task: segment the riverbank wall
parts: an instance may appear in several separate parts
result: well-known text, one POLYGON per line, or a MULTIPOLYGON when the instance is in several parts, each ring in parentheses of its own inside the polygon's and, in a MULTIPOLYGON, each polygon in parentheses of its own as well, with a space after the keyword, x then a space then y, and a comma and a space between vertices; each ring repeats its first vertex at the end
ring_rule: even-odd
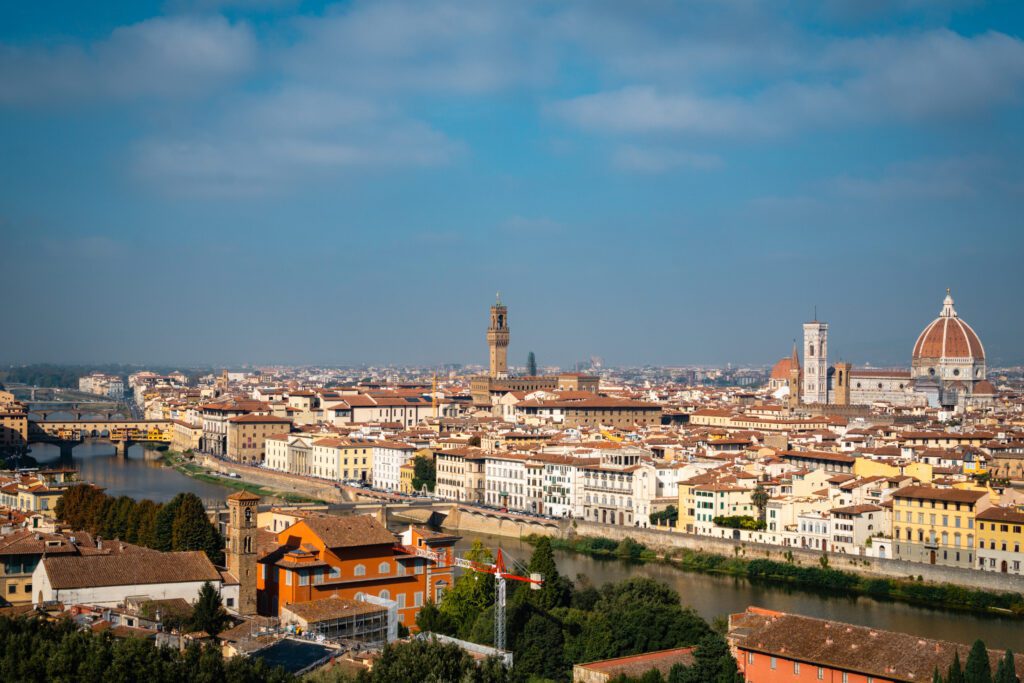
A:
MULTIPOLYGON (((787 562, 790 554, 794 564, 808 566, 818 566, 823 555, 820 551, 710 537, 663 530, 622 527, 577 521, 563 527, 559 536, 568 539, 578 536, 590 536, 607 538, 617 541, 629 537, 659 554, 669 554, 674 550, 683 549, 740 558, 745 560, 764 559, 787 562)), ((946 583, 983 590, 1024 593, 1024 578, 1014 575, 908 562, 898 560, 828 553, 828 567, 870 578, 915 580, 919 577, 925 582, 946 583)))
POLYGON ((515 538, 522 538, 533 535, 558 536, 562 534, 559 521, 527 517, 522 517, 476 508, 454 505, 441 526, 450 531, 464 531, 515 538))
POLYGON ((227 463, 206 455, 196 459, 196 464, 206 469, 224 474, 237 473, 242 481, 283 493, 292 493, 330 503, 349 502, 341 491, 334 486, 304 477, 284 473, 274 472, 237 463, 227 463))

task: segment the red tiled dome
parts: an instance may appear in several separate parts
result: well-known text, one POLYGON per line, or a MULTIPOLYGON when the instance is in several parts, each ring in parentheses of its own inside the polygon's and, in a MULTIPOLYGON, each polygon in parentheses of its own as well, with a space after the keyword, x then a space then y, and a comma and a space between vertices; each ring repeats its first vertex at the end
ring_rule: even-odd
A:
POLYGON ((948 293, 941 314, 921 332, 914 346, 912 359, 969 358, 984 360, 985 354, 983 346, 977 334, 966 322, 959 318, 953 306, 952 298, 948 293))
POLYGON ((787 380, 789 377, 790 371, 792 367, 792 363, 791 359, 787 357, 780 360, 774 366, 771 373, 771 379, 776 380, 787 380))

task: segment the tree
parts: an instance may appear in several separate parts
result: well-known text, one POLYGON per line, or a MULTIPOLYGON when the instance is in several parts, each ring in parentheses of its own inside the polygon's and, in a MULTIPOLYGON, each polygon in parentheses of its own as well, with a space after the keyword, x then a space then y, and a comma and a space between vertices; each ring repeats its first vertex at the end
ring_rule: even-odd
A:
POLYGON ((530 574, 538 573, 542 576, 543 584, 539 590, 520 589, 529 601, 545 610, 568 606, 571 600, 572 592, 572 583, 558 572, 551 544, 550 538, 541 536, 536 545, 527 569, 530 574))
POLYGON ((433 492, 436 484, 436 464, 434 458, 429 455, 419 454, 414 459, 414 473, 412 483, 414 490, 421 491, 425 485, 428 491, 433 492))
POLYGON ((438 633, 446 635, 452 635, 456 633, 457 629, 455 625, 447 615, 439 609, 433 601, 429 601, 422 606, 416 616, 416 624, 420 631, 438 633))
POLYGON ((678 510, 676 506, 670 504, 663 510, 651 513, 649 517, 651 524, 656 525, 660 523, 666 523, 670 526, 675 526, 678 520, 678 510))
POLYGON ((669 683, 736 683, 739 679, 738 670, 734 659, 725 640, 720 634, 712 632, 702 637, 694 651, 694 663, 681 671, 675 670, 670 674, 669 683))
POLYGON ((995 675, 993 679, 993 683, 1020 683, 1020 679, 1016 674, 1014 657, 1012 651, 1007 650, 998 665, 995 675))
POLYGON ((770 498, 767 491, 760 482, 758 482, 751 494, 751 501, 754 506, 758 510, 759 520, 764 521, 766 514, 766 507, 770 498))
POLYGON ((217 635, 223 628, 227 620, 227 614, 222 604, 221 595, 207 580, 201 587, 197 601, 193 609, 193 613, 189 625, 193 630, 204 631, 213 636, 217 635))
POLYGON ((964 679, 965 683, 992 683, 992 674, 987 649, 983 641, 978 638, 974 643, 968 656, 964 670, 964 679))
POLYGON ((185 495, 184 493, 179 493, 170 501, 160 506, 155 518, 154 537, 155 543, 153 547, 158 550, 166 552, 173 550, 173 528, 178 509, 185 495))
POLYGON ((559 679, 565 676, 567 665, 564 658, 564 640, 561 626, 551 615, 537 610, 533 611, 515 642, 515 667, 517 674, 525 674, 547 679, 559 679))
POLYGON ((202 502, 195 494, 187 493, 183 495, 172 524, 172 549, 176 551, 189 551, 200 550, 204 551, 213 564, 223 565, 223 538, 209 520, 202 502))
POLYGON ((375 663, 369 679, 373 683, 420 683, 424 681, 460 681, 471 668, 475 666, 470 655, 454 644, 440 642, 435 639, 418 639, 407 642, 398 642, 386 645, 375 663))
POLYGON ((945 683, 965 683, 958 652, 954 652, 954 658, 947 671, 945 683))
POLYGON ((527 356, 526 371, 527 376, 537 376, 537 367, 536 358, 534 352, 530 351, 527 356))
MULTIPOLYGON (((464 637, 470 632, 477 617, 484 609, 493 604, 495 592, 493 575, 474 571, 464 571, 454 582, 450 590, 444 593, 439 608, 458 628, 460 637, 464 637)), ((492 552, 479 541, 475 541, 465 557, 474 562, 488 565, 493 562, 492 552)))

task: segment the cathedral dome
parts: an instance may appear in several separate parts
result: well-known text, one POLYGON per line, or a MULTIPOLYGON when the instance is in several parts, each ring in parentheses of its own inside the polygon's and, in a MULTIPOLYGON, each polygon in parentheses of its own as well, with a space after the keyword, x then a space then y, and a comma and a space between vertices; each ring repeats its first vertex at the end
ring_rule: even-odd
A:
MULTIPOLYGON (((770 378, 773 380, 787 380, 793 367, 792 358, 786 357, 777 362, 772 369, 770 378)), ((798 365, 796 369, 800 369, 798 365)))
POLYGON ((921 332, 913 348, 912 359, 916 361, 927 359, 962 359, 985 360, 985 352, 981 341, 970 325, 958 317, 951 295, 948 290, 940 315, 921 332))

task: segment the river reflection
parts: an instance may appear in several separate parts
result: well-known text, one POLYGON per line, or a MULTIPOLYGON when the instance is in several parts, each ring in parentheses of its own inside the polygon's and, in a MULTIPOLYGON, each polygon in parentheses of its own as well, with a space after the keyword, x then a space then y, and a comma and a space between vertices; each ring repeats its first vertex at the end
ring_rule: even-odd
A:
MULTIPOLYGON (((757 583, 741 578, 684 572, 660 563, 632 564, 617 560, 605 560, 555 549, 554 554, 560 573, 575 579, 579 574, 597 586, 635 576, 645 576, 668 584, 680 594, 682 603, 691 606, 707 620, 742 611, 752 605, 819 618, 831 619, 888 630, 912 633, 920 636, 970 644, 977 638, 983 639, 990 648, 1011 648, 1016 652, 1024 651, 1024 621, 1004 617, 951 612, 896 602, 880 601, 864 597, 845 597, 757 583)), ((515 539, 507 539, 462 531, 457 547, 461 551, 467 550, 475 539, 493 549, 499 546, 517 560, 526 564, 532 553, 532 547, 515 539)))
POLYGON ((79 471, 81 480, 93 483, 105 489, 108 494, 114 496, 125 495, 138 499, 146 498, 159 502, 166 502, 182 491, 194 493, 209 505, 221 503, 232 490, 215 484, 193 479, 164 464, 157 451, 149 450, 138 444, 130 446, 127 459, 117 455, 113 444, 106 442, 86 442, 75 447, 71 461, 61 461, 59 450, 56 446, 48 444, 33 444, 31 455, 43 466, 70 466, 79 471))

